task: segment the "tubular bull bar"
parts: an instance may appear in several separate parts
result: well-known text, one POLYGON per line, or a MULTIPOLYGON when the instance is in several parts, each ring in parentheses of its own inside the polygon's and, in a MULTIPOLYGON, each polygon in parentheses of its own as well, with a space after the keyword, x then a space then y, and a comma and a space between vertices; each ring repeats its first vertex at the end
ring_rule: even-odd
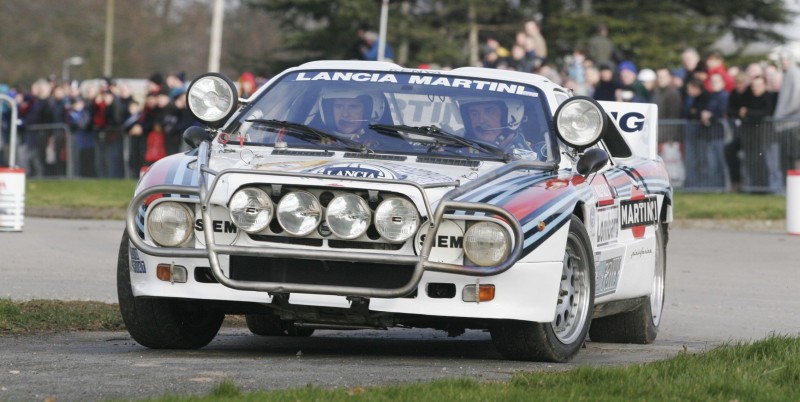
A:
MULTIPOLYGON (((393 298, 405 296, 416 289, 425 270, 471 276, 487 276, 496 275, 506 271, 519 259, 522 248, 522 230, 518 220, 506 210, 492 205, 458 201, 452 199, 514 170, 537 168, 554 169, 554 164, 532 161, 515 161, 497 169, 467 185, 459 187, 445 194, 433 214, 424 187, 411 181, 349 177, 345 179, 311 173, 295 173, 228 169, 218 172, 207 168, 208 143, 202 143, 199 150, 198 167, 200 178, 198 186, 158 185, 145 190, 136 195, 128 206, 126 217, 126 227, 131 242, 139 250, 149 255, 167 257, 208 258, 214 278, 223 285, 234 289, 275 293, 302 293, 385 298, 393 298), (138 234, 135 219, 139 206, 152 196, 159 194, 179 194, 199 197, 202 217, 205 222, 211 222, 210 207, 211 195, 222 177, 232 174, 241 174, 269 176, 287 176, 328 181, 368 182, 410 186, 421 194, 431 224, 418 256, 332 250, 284 249, 273 247, 239 246, 220 245, 215 243, 212 225, 204 225, 205 249, 158 247, 147 244, 138 234), (224 274, 219 262, 219 254, 264 257, 344 261, 404 265, 413 265, 414 269, 410 281, 401 287, 389 289, 362 287, 243 281, 231 279, 224 274), (436 234, 446 212, 452 210, 473 211, 495 214, 505 221, 513 231, 513 247, 506 260, 494 266, 480 267, 437 262, 428 260, 436 234), (206 188, 206 174, 215 176, 210 186, 206 188)), ((457 182, 427 185, 428 188, 457 185, 457 182)))

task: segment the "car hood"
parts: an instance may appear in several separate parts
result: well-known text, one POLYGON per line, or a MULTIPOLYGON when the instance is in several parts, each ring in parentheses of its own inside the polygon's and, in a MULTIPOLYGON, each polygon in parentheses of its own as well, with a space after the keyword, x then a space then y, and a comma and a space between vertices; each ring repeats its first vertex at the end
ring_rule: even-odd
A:
POLYGON ((490 162, 470 163, 466 160, 418 157, 414 156, 402 157, 386 156, 397 160, 381 160, 379 156, 361 158, 341 155, 337 152, 334 156, 318 157, 310 156, 263 154, 253 153, 251 158, 246 154, 236 155, 227 154, 211 157, 210 168, 218 171, 232 168, 259 171, 306 173, 332 176, 410 181, 421 185, 448 184, 455 186, 457 182, 467 181, 479 176, 482 171, 487 171, 502 164, 498 162, 490 162), (470 165, 475 166, 458 166, 457 164, 470 165))

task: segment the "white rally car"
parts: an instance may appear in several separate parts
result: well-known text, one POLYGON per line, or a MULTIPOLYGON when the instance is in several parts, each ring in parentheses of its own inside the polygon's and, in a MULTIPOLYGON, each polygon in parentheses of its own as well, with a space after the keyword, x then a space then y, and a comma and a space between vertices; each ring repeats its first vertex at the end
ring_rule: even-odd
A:
POLYGON ((292 68, 276 76, 249 99, 238 99, 231 80, 213 72, 196 78, 187 93, 191 112, 207 126, 190 128, 183 137, 195 150, 161 159, 143 175, 130 204, 119 253, 118 276, 119 303, 128 331, 137 342, 150 348, 200 348, 214 339, 226 314, 245 314, 249 329, 257 335, 308 336, 316 329, 376 329, 392 327, 423 327, 443 330, 456 337, 467 329, 488 329, 499 352, 508 359, 564 362, 576 354, 587 337, 600 342, 652 343, 656 336, 663 306, 667 235, 672 216, 672 190, 664 167, 656 153, 657 117, 655 105, 601 102, 577 96, 537 75, 479 68, 461 68, 450 71, 414 70, 383 62, 319 61, 292 68))

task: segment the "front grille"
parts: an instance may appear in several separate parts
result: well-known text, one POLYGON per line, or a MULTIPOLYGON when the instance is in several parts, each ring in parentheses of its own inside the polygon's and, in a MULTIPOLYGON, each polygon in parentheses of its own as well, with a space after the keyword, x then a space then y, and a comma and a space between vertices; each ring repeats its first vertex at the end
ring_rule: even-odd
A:
POLYGON ((398 288, 407 284, 411 279, 414 267, 409 265, 378 264, 370 263, 358 263, 342 261, 330 261, 253 257, 231 255, 230 260, 230 278, 235 280, 263 282, 362 287, 385 289, 398 288))

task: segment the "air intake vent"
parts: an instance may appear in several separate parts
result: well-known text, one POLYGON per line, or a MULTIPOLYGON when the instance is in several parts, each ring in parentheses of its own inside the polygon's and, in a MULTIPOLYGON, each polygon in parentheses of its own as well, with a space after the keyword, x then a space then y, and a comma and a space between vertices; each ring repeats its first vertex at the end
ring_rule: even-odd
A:
POLYGON ((417 157, 417 163, 424 163, 437 164, 458 166, 471 167, 475 167, 479 166, 481 162, 477 160, 460 159, 452 158, 433 157, 427 156, 421 156, 417 157))
POLYGON ((367 153, 359 153, 349 152, 344 154, 345 159, 346 158, 372 159, 377 160, 402 161, 404 161, 408 158, 406 156, 398 155, 381 154, 367 153))
POLYGON ((304 156, 327 157, 331 157, 335 154, 333 152, 325 151, 308 151, 286 150, 282 150, 274 149, 271 154, 274 155, 281 155, 300 156, 304 156))

